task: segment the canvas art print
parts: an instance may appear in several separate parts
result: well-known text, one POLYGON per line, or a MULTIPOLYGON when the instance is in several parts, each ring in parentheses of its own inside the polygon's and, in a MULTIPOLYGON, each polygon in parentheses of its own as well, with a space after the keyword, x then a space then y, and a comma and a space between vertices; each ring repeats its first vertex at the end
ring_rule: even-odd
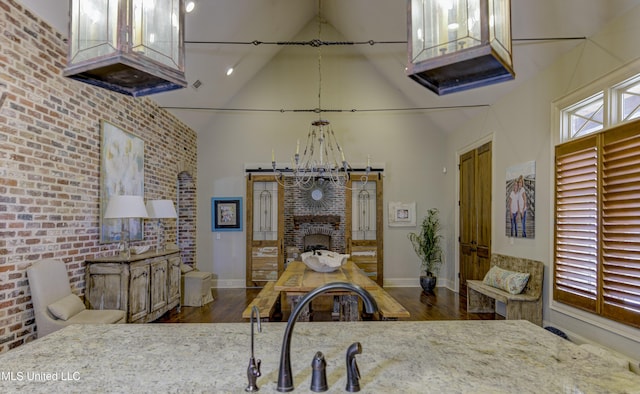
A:
MULTIPOLYGON (((102 132, 101 147, 101 167, 100 212, 100 243, 119 242, 121 234, 121 219, 103 219, 111 195, 135 195, 144 196, 144 141, 134 135, 127 133, 110 123, 102 120, 101 125, 102 132)), ((141 219, 129 219, 130 240, 141 240, 143 236, 143 224, 141 219)))
POLYGON ((535 160, 515 165, 507 168, 505 201, 506 205, 505 235, 508 237, 529 238, 531 239, 535 238, 535 160))

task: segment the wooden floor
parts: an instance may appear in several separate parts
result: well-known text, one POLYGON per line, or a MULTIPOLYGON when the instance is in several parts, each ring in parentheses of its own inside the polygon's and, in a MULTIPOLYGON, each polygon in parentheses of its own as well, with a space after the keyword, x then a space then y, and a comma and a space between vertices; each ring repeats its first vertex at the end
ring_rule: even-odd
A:
MULTIPOLYGON (((398 320, 415 321, 440 320, 484 320, 503 319, 503 317, 493 314, 466 313, 466 298, 460 296, 456 293, 445 288, 436 288, 433 294, 426 295, 420 287, 390 287, 385 289, 388 293, 404 306, 411 314, 410 318, 398 320)), ((213 289, 214 301, 202 307, 182 307, 179 313, 176 307, 155 321, 158 323, 213 323, 246 322, 242 317, 242 312, 258 293, 260 289, 213 289)), ((330 321, 331 317, 329 312, 314 313, 314 321, 330 321)), ((284 310, 282 320, 286 321, 289 311, 284 310)))

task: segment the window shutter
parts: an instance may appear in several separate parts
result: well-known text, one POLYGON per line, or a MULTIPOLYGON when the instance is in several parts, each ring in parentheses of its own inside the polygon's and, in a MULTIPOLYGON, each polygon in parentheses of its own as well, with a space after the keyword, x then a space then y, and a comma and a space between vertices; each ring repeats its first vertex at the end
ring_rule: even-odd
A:
POLYGON ((640 136, 637 125, 619 127, 604 133, 602 173, 602 274, 603 280, 602 295, 602 315, 612 319, 625 322, 640 327, 640 154, 640 136))
POLYGON ((554 284, 554 299, 588 311, 597 312, 598 276, 598 242, 597 238, 598 222, 598 165, 597 136, 591 136, 556 146, 556 169, 555 190, 556 196, 555 219, 554 284))

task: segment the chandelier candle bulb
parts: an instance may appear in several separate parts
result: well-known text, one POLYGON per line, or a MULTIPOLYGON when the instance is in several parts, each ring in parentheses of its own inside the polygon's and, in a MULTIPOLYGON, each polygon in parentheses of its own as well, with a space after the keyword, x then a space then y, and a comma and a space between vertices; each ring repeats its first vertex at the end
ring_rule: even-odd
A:
POLYGON ((273 148, 272 151, 272 162, 275 162, 275 152, 273 148))
POLYGON ((298 138, 296 146, 296 155, 300 155, 299 154, 300 141, 298 138))

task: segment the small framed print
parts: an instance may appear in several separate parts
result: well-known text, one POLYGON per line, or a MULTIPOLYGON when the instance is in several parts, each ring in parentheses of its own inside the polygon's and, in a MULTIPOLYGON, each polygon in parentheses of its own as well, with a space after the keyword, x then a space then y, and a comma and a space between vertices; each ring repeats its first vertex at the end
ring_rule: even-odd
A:
POLYGON ((395 202, 389 202, 389 226, 398 227, 416 227, 416 202, 407 203, 395 202))
POLYGON ((231 197, 227 198, 211 198, 212 218, 212 232, 227 231, 242 231, 242 197, 231 197))

